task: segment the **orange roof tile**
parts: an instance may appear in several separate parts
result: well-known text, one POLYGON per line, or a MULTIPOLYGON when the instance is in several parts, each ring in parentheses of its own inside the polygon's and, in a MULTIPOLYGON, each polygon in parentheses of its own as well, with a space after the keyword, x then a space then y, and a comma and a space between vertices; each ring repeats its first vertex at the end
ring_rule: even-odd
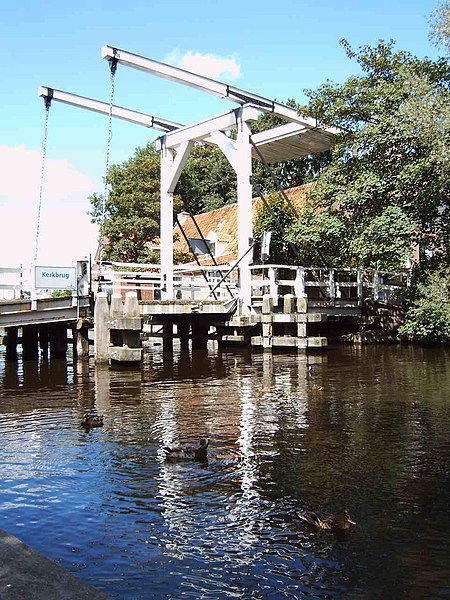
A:
MULTIPOLYGON (((238 224, 237 213, 237 202, 212 211, 195 215, 195 220, 203 235, 207 240, 210 232, 214 231, 217 237, 218 242, 227 243, 225 252, 215 259, 218 264, 226 264, 237 258, 237 228, 238 224)), ((307 192, 316 184, 310 183, 285 190, 285 194, 293 205, 298 209, 305 205, 307 198, 307 192)), ((174 229, 174 250, 185 253, 189 253, 188 246, 177 224, 174 229)), ((200 239, 200 235, 192 218, 188 217, 182 224, 185 234, 188 239, 200 239)), ((253 199, 253 205, 252 210, 254 219, 262 203, 262 199, 258 197, 253 199)), ((201 260, 202 264, 213 264, 209 256, 205 254, 205 258, 201 260)))

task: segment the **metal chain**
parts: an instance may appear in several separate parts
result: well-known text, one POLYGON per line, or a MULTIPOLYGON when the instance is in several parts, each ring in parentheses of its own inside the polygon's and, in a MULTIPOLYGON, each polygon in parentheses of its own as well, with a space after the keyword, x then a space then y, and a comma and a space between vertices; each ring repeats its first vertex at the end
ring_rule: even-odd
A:
POLYGON ((51 98, 47 98, 45 104, 45 112, 44 133, 42 145, 42 150, 41 169, 40 180, 39 195, 35 242, 35 248, 33 262, 36 262, 38 257, 40 233, 40 227, 42 204, 46 157, 47 145, 49 111, 51 98))
POLYGON ((104 228, 106 217, 106 201, 108 193, 108 182, 107 177, 109 169, 110 153, 112 134, 112 121, 113 103, 115 84, 115 77, 117 65, 117 60, 113 58, 110 62, 110 88, 109 111, 107 142, 104 181, 104 190, 102 198, 101 211, 101 219, 99 231, 99 257, 98 261, 99 267, 99 279, 102 273, 102 263, 104 240, 104 228))

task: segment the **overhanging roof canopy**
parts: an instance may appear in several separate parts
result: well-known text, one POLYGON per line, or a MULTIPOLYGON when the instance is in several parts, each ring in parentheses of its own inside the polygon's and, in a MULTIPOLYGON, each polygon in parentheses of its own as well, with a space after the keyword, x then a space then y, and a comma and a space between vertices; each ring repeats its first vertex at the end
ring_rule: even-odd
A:
POLYGON ((254 147, 252 152, 253 158, 261 160, 261 156, 268 163, 276 163, 300 158, 300 157, 324 152, 330 149, 334 141, 334 134, 322 129, 316 128, 307 128, 295 123, 290 123, 269 130, 258 133, 252 135, 252 141, 257 147, 257 151, 254 147))

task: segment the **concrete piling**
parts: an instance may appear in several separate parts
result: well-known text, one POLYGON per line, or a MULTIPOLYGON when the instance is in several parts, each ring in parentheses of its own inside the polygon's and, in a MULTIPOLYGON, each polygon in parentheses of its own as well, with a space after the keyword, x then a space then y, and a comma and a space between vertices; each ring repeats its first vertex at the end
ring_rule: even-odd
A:
POLYGON ((94 339, 95 361, 99 363, 105 362, 109 362, 109 308, 106 292, 99 292, 96 299, 94 311, 94 339))
POLYGON ((141 340, 142 320, 140 316, 139 304, 136 292, 126 292, 124 306, 120 297, 113 295, 109 317, 110 339, 112 344, 109 348, 109 357, 111 361, 122 363, 140 363, 142 358, 142 345, 141 340))

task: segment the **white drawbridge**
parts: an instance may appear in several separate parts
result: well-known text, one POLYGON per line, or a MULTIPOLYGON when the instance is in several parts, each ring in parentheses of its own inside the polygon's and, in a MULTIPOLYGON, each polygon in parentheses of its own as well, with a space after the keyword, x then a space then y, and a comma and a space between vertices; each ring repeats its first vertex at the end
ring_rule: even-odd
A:
POLYGON ((325 151, 331 148, 337 129, 319 127, 314 119, 300 116, 293 108, 246 91, 174 66, 147 58, 110 46, 103 46, 101 54, 114 69, 120 64, 185 85, 230 101, 240 106, 234 109, 195 124, 183 125, 157 117, 44 86, 40 87, 38 93, 47 101, 54 100, 124 120, 164 132, 157 142, 161 157, 161 209, 160 227, 161 249, 161 287, 163 300, 170 300, 174 297, 173 238, 173 193, 183 168, 195 143, 200 142, 216 146, 223 152, 236 173, 237 179, 238 226, 238 257, 240 277, 239 299, 240 311, 244 314, 251 311, 251 250, 253 242, 252 221, 252 158, 262 159, 269 163, 275 163, 325 151), (250 124, 257 119, 261 112, 268 112, 285 119, 288 123, 263 132, 251 134, 250 124), (232 139, 227 133, 231 130, 236 131, 236 138, 232 139))

